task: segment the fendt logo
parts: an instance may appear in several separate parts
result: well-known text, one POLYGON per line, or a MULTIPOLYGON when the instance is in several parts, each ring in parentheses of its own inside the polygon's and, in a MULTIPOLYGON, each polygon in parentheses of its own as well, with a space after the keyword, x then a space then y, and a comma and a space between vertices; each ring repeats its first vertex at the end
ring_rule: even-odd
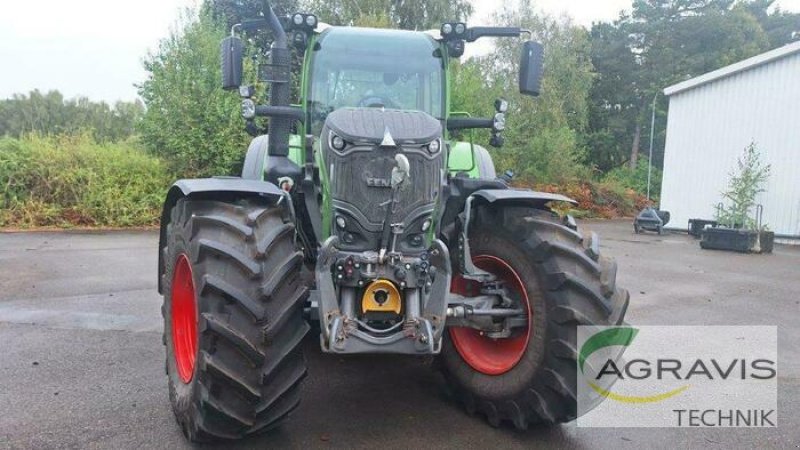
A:
POLYGON ((636 328, 621 326, 586 330, 579 342, 577 363, 579 371, 579 404, 583 401, 583 412, 598 406, 598 399, 608 399, 599 409, 607 408, 610 403, 634 412, 633 417, 641 421, 646 410, 652 412, 655 417, 672 415, 676 422, 669 424, 651 421, 646 425, 621 425, 626 426, 775 426, 775 407, 763 401, 777 398, 777 380, 776 332, 773 327, 646 327, 636 328), (756 390, 763 397, 754 397, 756 390))

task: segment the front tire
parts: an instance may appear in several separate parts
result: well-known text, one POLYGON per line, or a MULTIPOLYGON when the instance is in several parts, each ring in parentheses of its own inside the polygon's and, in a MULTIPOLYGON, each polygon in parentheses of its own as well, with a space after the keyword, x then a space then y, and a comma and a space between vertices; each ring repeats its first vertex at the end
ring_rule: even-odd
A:
POLYGON ((445 335, 440 365, 450 390, 469 412, 483 414, 493 427, 510 420, 520 430, 537 423, 553 424, 570 421, 577 417, 577 385, 576 350, 578 325, 617 325, 622 323, 629 299, 629 292, 616 286, 616 263, 595 253, 597 245, 585 245, 580 234, 564 226, 553 213, 524 207, 499 208, 486 206, 480 210, 469 235, 474 264, 496 275, 528 309, 528 328, 504 340, 485 337, 483 342, 470 330, 452 328, 445 335))
POLYGON ((164 288, 164 339, 170 401, 177 420, 187 438, 193 441, 204 441, 221 438, 232 439, 267 430, 279 424, 299 404, 299 384, 306 374, 306 365, 300 344, 309 327, 302 317, 302 306, 308 292, 300 277, 303 258, 294 243, 294 226, 284 217, 283 209, 260 200, 240 200, 232 202, 180 199, 172 210, 167 230, 167 246, 162 249, 166 266, 162 281, 164 288))

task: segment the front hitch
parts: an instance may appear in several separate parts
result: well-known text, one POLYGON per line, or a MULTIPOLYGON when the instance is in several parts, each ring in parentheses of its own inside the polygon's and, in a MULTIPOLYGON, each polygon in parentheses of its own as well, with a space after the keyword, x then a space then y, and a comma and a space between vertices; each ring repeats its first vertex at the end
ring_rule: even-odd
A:
MULTIPOLYGON (((375 353, 438 354, 441 349, 441 340, 445 322, 447 299, 450 283, 450 261, 446 246, 437 239, 428 252, 430 267, 436 267, 436 275, 431 284, 413 286, 411 278, 405 280, 410 284, 401 283, 404 303, 401 321, 387 328, 374 328, 357 313, 357 289, 370 283, 359 284, 354 270, 360 270, 360 274, 373 273, 370 279, 382 279, 388 268, 379 262, 377 254, 355 253, 338 250, 338 237, 332 236, 325 241, 320 249, 315 272, 317 288, 312 294, 312 298, 317 301, 321 332, 321 346, 324 352, 339 353, 375 353), (364 263, 358 262, 359 266, 336 263, 343 260, 352 262, 369 256, 367 265, 372 265, 368 273, 364 263)), ((410 260, 406 264, 406 268, 411 266, 410 260)))

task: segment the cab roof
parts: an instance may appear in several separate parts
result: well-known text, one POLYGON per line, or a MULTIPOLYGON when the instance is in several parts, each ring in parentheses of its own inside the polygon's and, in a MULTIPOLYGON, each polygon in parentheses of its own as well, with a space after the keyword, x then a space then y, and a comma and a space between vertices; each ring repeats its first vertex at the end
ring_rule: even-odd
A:
POLYGON ((371 49, 381 49, 382 52, 401 49, 406 53, 425 52, 431 52, 438 48, 438 42, 428 33, 415 31, 353 27, 329 27, 321 32, 317 42, 324 48, 343 52, 350 51, 361 55, 368 54, 371 49))

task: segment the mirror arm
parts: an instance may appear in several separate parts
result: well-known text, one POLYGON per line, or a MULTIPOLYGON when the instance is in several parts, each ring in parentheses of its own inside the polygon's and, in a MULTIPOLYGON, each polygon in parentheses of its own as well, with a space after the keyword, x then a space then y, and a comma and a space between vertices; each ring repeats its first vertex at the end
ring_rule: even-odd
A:
POLYGON ((491 129, 493 128, 493 119, 489 118, 480 118, 461 117, 457 118, 449 118, 447 121, 446 126, 448 130, 476 129, 480 128, 491 129))
POLYGON ((468 42, 473 42, 482 37, 519 37, 522 32, 528 30, 523 30, 519 27, 471 27, 466 30, 465 39, 468 42))
POLYGON ((238 27, 241 31, 246 32, 250 32, 259 30, 267 28, 269 24, 266 19, 262 18, 256 19, 246 19, 242 21, 242 23, 234 25, 233 27, 238 27))
POLYGON ((290 106, 257 105, 255 109, 255 115, 258 117, 275 117, 280 118, 293 119, 298 122, 305 123, 305 116, 301 108, 290 106))

